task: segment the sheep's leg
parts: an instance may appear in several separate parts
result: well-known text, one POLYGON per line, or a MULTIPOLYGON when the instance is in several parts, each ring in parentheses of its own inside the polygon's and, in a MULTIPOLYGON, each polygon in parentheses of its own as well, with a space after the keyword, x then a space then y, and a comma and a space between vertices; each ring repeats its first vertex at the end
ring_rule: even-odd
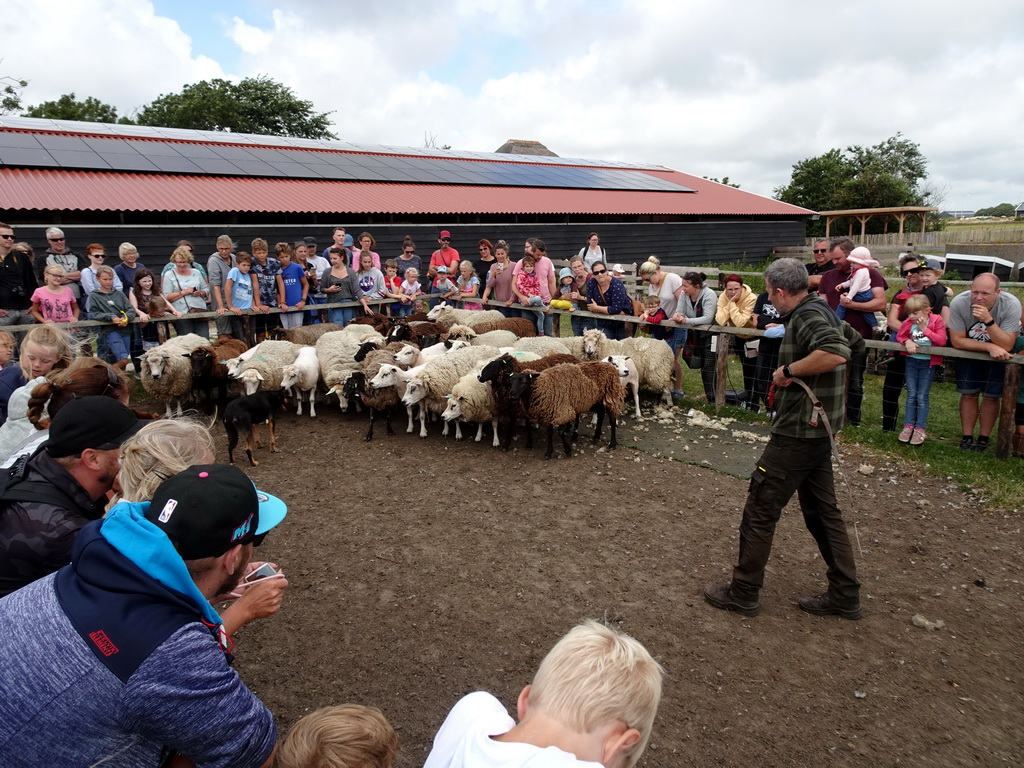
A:
POLYGON ((547 449, 543 457, 544 460, 548 460, 552 458, 553 454, 553 447, 554 429, 553 425, 548 425, 547 430, 547 449))
POLYGON ((415 406, 406 406, 408 419, 407 433, 411 434, 414 430, 414 414, 415 406))
POLYGON ((427 437, 426 420, 426 409, 424 404, 420 403, 420 408, 419 412, 420 418, 420 431, 419 435, 422 439, 427 437))
POLYGON ((604 405, 597 405, 594 410, 597 417, 597 423, 594 435, 591 443, 598 443, 602 429, 605 413, 604 405))
POLYGON ((493 435, 492 443, 492 447, 498 448, 500 446, 499 431, 499 421, 493 418, 491 422, 493 435))
POLYGON ((611 438, 608 447, 609 450, 613 450, 617 448, 616 418, 610 417, 609 421, 610 421, 611 438))
POLYGON ((177 401, 177 415, 179 418, 183 415, 181 399, 179 398, 177 401))
MULTIPOLYGON (((456 441, 462 441, 463 437, 461 429, 461 423, 458 419, 455 422, 455 437, 456 441)), ((445 422, 445 429, 447 429, 449 422, 445 422)))
POLYGON ((300 416, 302 415, 302 393, 300 389, 296 398, 297 404, 297 415, 300 416))
POLYGON ((373 437, 374 419, 375 409, 369 407, 369 424, 367 433, 364 437, 364 441, 371 441, 373 437))
POLYGON ((388 436, 394 436, 395 434, 394 430, 391 423, 390 418, 392 414, 392 409, 390 406, 384 410, 384 415, 386 430, 388 436))
POLYGON ((166 413, 165 418, 169 419, 172 418, 173 414, 171 406, 171 401, 167 401, 165 404, 166 408, 166 413))
MULTIPOLYGON (((663 404, 670 407, 674 404, 670 388, 667 388, 662 391, 662 396, 663 404)), ((639 406, 637 403, 637 409, 639 414, 639 406)))
POLYGON ((567 423, 562 430, 562 437, 563 447, 566 457, 570 457, 572 454, 572 434, 567 423))
MULTIPOLYGON (((444 421, 443 423, 442 436, 447 437, 449 429, 450 422, 444 421)), ((458 435, 457 439, 461 439, 461 432, 458 428, 458 425, 456 425, 458 435)))
POLYGON ((312 389, 308 391, 310 411, 310 418, 316 418, 315 409, 315 400, 316 390, 312 389))
MULTIPOLYGON (((506 419, 506 430, 503 442, 499 441, 501 444, 501 448, 502 452, 507 452, 510 448, 513 436, 515 424, 515 419, 506 419)), ((497 435, 497 430, 496 433, 496 440, 498 440, 497 435)))
POLYGON ((477 433, 475 438, 475 442, 479 442, 482 440, 484 423, 482 422, 478 422, 478 426, 477 433))
MULTIPOLYGON (((639 399, 638 386, 630 385, 633 392, 634 401, 636 418, 639 420, 641 417, 640 401, 639 399)), ((671 396, 669 393, 669 397, 671 400, 671 396)))

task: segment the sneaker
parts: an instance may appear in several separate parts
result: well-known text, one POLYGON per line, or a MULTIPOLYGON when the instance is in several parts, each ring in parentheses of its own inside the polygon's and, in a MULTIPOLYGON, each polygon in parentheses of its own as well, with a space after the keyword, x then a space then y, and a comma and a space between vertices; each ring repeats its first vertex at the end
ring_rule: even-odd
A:
POLYGON ((973 436, 967 435, 962 436, 959 446, 960 450, 974 451, 974 443, 973 436))
POLYGON ((906 443, 910 442, 914 432, 914 427, 911 425, 906 425, 900 433, 897 439, 902 443, 906 443))
POLYGON ((925 441, 927 436, 924 428, 917 428, 913 430, 913 435, 910 440, 910 445, 917 446, 921 445, 925 441))
POLYGON ((760 608, 758 600, 742 600, 733 594, 729 585, 710 585, 704 588, 704 594, 706 601, 715 607, 724 610, 737 612, 744 616, 753 617, 758 615, 760 608))
POLYGON ((982 453, 986 452, 989 446, 989 442, 987 438, 982 441, 981 437, 979 440, 973 444, 973 446, 969 449, 975 452, 982 453))
POLYGON ((861 616, 861 608, 859 601, 845 606, 838 603, 827 593, 814 597, 806 597, 798 599, 798 605, 800 609, 808 613, 819 616, 838 616, 850 620, 859 620, 861 616))

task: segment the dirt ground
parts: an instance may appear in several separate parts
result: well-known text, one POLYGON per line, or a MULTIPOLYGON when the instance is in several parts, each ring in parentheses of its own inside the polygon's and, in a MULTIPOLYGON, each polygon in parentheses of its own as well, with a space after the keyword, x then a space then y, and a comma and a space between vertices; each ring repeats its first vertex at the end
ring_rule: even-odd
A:
MULTIPOLYGON (((739 512, 760 441, 749 426, 697 427, 678 410, 638 423, 630 418, 619 434, 625 445, 613 453, 586 448, 569 460, 540 461, 540 450, 502 453, 483 443, 443 440, 435 423, 427 440, 401 434, 364 443, 365 416, 324 405, 316 420, 289 414, 279 421, 280 454, 259 453, 262 465, 247 471, 259 486, 287 500, 290 516, 269 538, 259 554, 282 565, 291 585, 280 615, 245 627, 237 638, 237 670, 276 714, 282 732, 305 713, 327 704, 354 702, 378 705, 400 730, 400 767, 422 765, 437 728, 456 699, 476 689, 490 690, 514 712, 514 700, 552 644, 578 620, 603 618, 643 641, 667 671, 664 696, 643 766, 988 766, 1024 764, 1024 562, 1020 518, 989 511, 953 486, 860 448, 846 446, 842 466, 850 487, 839 492, 857 548, 865 618, 858 622, 808 616, 795 607, 796 598, 823 591, 825 569, 796 507, 790 506, 779 525, 757 619, 711 609, 700 596, 705 584, 727 580, 736 550, 739 512), (933 631, 912 624, 915 613, 946 625, 933 631)), ((219 459, 227 461, 223 427, 216 425, 219 459)))

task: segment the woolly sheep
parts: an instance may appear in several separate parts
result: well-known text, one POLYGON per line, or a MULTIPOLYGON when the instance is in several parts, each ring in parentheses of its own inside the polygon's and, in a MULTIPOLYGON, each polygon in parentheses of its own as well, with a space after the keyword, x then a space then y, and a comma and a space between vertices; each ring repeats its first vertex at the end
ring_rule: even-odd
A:
POLYGON ((256 347, 254 346, 233 359, 226 360, 225 363, 228 377, 232 379, 236 378, 243 364, 256 353, 256 347))
POLYGON ((273 330, 274 339, 290 341, 297 344, 312 346, 325 333, 342 330, 343 326, 335 323, 323 323, 319 324, 286 329, 280 328, 273 330))
POLYGON ((434 321, 448 328, 455 323, 471 327, 484 322, 494 322, 505 318, 498 310, 472 310, 456 309, 445 302, 441 302, 427 313, 428 321, 434 321))
POLYGON ((391 331, 386 337, 389 342, 398 341, 407 342, 422 348, 437 342, 442 334, 446 333, 449 328, 438 323, 428 322, 401 322, 395 324, 391 331))
POLYGON ((635 365, 639 379, 640 385, 662 393, 662 401, 667 406, 671 406, 673 402, 671 391, 674 376, 675 354, 670 344, 663 340, 644 337, 626 338, 621 342, 622 354, 628 355, 635 365))
POLYGON ((636 417, 637 419, 641 419, 641 414, 639 398, 639 377, 637 369, 631 357, 626 355, 612 355, 604 359, 604 361, 614 366, 619 373, 624 388, 632 390, 636 417))
POLYGON ((475 442, 481 442, 484 422, 491 422, 493 434, 492 447, 499 447, 498 421, 489 384, 480 382, 478 377, 483 365, 479 364, 473 370, 462 377, 453 388, 448 404, 441 415, 445 421, 456 421, 456 440, 462 440, 460 421, 476 422, 478 426, 475 442))
POLYGON ((307 392, 310 409, 310 417, 315 419, 315 399, 317 386, 319 379, 319 366, 315 346, 302 346, 293 363, 283 366, 281 389, 288 390, 294 387, 296 391, 297 415, 302 416, 302 393, 307 392))
POLYGON ((550 354, 570 354, 570 350, 561 340, 550 337, 536 337, 532 338, 521 338, 514 344, 514 348, 518 350, 532 352, 542 356, 550 354))
POLYGON ((293 342, 268 340, 256 345, 254 354, 242 364, 236 378, 241 381, 246 395, 252 395, 258 390, 276 390, 281 388, 284 366, 294 362, 301 347, 293 342))
POLYGON ((608 339, 602 331, 595 329, 586 329, 582 336, 582 354, 576 355, 585 362, 602 360, 609 355, 628 354, 622 350, 622 341, 608 339))
POLYGON ((594 408, 598 411, 598 422, 593 441, 599 441, 603 416, 608 413, 611 429, 611 439, 607 449, 617 448, 616 420, 623 406, 624 394, 619 374, 615 367, 603 362, 584 362, 586 363, 556 365, 539 373, 521 373, 510 376, 511 395, 521 400, 531 421, 547 427, 548 443, 544 458, 549 460, 553 453, 553 431, 555 426, 563 426, 562 440, 566 456, 571 455, 571 447, 574 431, 568 428, 578 415, 594 408))
POLYGON ((448 341, 467 340, 472 346, 490 346, 499 347, 513 345, 518 341, 518 337, 509 330, 493 330, 483 334, 479 334, 473 329, 466 326, 454 325, 449 330, 448 341))
POLYGON ((182 414, 181 400, 189 395, 192 389, 191 361, 184 357, 198 347, 209 344, 209 340, 195 333, 175 337, 145 353, 141 358, 142 378, 143 387, 147 393, 165 403, 167 418, 172 416, 171 403, 176 401, 178 417, 182 414))
POLYGON ((217 339, 213 344, 196 347, 187 355, 190 359, 193 389, 206 393, 208 405, 212 397, 212 390, 216 386, 221 401, 225 399, 229 377, 226 362, 246 352, 247 347, 244 341, 225 336, 217 339))
POLYGON ((315 345, 319 362, 321 377, 329 393, 337 394, 341 408, 346 410, 348 403, 344 395, 344 383, 353 372, 360 370, 362 366, 354 359, 364 341, 375 341, 383 344, 383 337, 369 326, 361 326, 362 329, 368 329, 370 335, 364 336, 357 332, 350 331, 351 325, 342 330, 325 334, 318 339, 315 345))
MULTIPOLYGON (((400 401, 401 396, 404 392, 404 383, 381 388, 372 388, 369 384, 378 374, 382 365, 391 365, 390 361, 394 356, 392 350, 384 349, 369 353, 363 363, 362 370, 353 372, 344 384, 344 395, 347 400, 361 401, 369 409, 369 426, 364 441, 372 440, 376 412, 383 412, 388 436, 395 434, 390 422, 391 411, 400 401)), ((409 419, 407 432, 411 433, 414 428, 414 407, 407 408, 409 419)))
POLYGON ((473 327, 477 333, 482 334, 495 330, 506 330, 510 331, 520 338, 533 337, 537 335, 536 325, 534 321, 524 318, 519 317, 515 318, 503 318, 499 320, 475 323, 473 327))
POLYGON ((457 341, 450 344, 439 342, 421 350, 410 344, 404 344, 402 349, 395 353, 394 363, 412 366, 419 366, 425 364, 428 360, 451 351, 470 346, 468 341, 457 341))
MULTIPOLYGON (((497 348, 487 347, 469 347, 435 358, 428 362, 416 376, 408 380, 402 402, 410 406, 422 401, 426 409, 432 413, 441 414, 447 405, 447 397, 461 377, 472 370, 477 363, 489 360, 499 355, 497 348)), ((421 409, 420 428, 420 437, 426 437, 425 412, 421 409)), ((446 421, 442 434, 447 435, 449 425, 446 421)))

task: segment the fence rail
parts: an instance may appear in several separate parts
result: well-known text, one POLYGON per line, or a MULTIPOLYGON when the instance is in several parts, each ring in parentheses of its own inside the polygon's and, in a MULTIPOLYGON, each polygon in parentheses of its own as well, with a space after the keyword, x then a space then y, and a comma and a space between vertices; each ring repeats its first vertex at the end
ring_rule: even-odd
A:
MULTIPOLYGON (((915 249, 932 248, 961 244, 1000 243, 1005 244, 1024 243, 1024 226, 1019 227, 963 228, 954 226, 942 231, 871 234, 862 237, 857 234, 851 235, 852 240, 860 245, 873 246, 889 246, 900 247, 912 242, 915 249)), ((833 231, 832 238, 847 236, 839 231, 833 231)), ((816 238, 806 238, 805 242, 809 247, 816 238)))

